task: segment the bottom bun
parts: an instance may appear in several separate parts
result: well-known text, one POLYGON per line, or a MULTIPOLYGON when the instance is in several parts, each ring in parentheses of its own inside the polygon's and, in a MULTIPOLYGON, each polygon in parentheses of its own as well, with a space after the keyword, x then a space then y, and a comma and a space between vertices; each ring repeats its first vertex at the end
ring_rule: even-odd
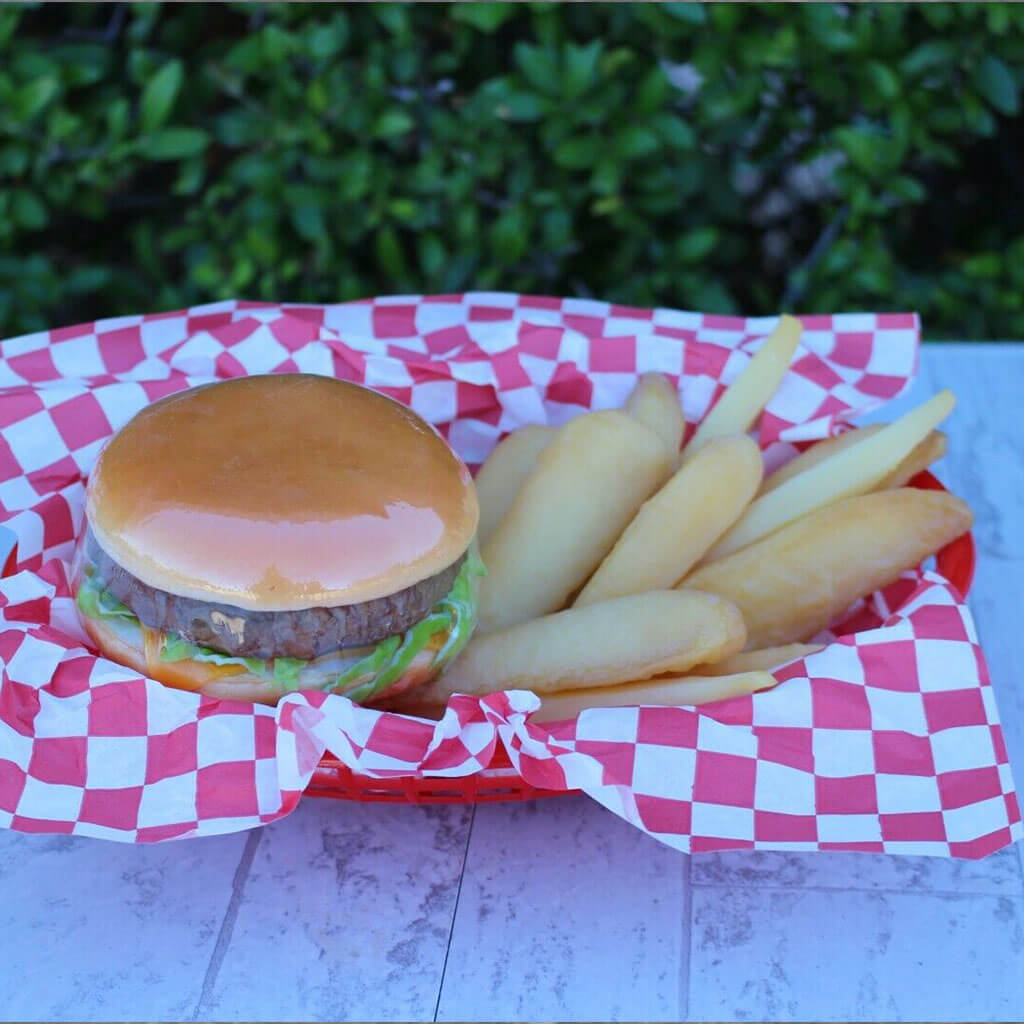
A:
POLYGON ((276 704, 282 695, 274 679, 256 675, 247 671, 240 665, 228 665, 220 666, 188 659, 164 662, 147 654, 144 644, 131 643, 102 620, 84 619, 85 628, 101 653, 114 660, 170 687, 202 693, 209 696, 268 704, 276 704))
MULTIPOLYGON (((155 648, 147 652, 144 633, 140 642, 130 640, 103 621, 82 616, 81 620, 92 641, 103 655, 169 687, 200 693, 213 698, 275 705, 287 694, 273 676, 257 675, 236 664, 220 665, 188 659, 161 662, 155 648)), ((378 698, 390 698, 429 681, 438 673, 431 665, 431 658, 414 660, 403 675, 388 687, 378 698)))

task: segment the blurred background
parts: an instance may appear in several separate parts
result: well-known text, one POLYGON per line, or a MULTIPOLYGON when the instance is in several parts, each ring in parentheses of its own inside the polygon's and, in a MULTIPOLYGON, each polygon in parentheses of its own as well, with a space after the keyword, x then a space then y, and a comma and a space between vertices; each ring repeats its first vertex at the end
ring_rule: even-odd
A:
POLYGON ((929 338, 1024 338, 1024 115, 1024 6, 1007 4, 322 4, 7 4, 0 5, 0 336, 121 313, 174 308, 223 297, 329 302, 384 293, 501 289, 727 313, 918 310, 929 338))

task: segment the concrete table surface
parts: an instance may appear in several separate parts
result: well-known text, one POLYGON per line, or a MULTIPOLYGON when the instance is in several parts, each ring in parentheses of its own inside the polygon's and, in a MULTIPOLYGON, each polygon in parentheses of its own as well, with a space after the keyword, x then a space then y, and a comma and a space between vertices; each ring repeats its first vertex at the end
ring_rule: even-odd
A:
MULTIPOLYGON (((413 807, 306 800, 291 817, 250 833, 139 848, 80 838, 0 833, 0 1020, 745 1020, 1003 1020, 1024 1018, 1024 852, 1019 844, 979 862, 857 854, 723 853, 686 857, 657 844, 582 796, 519 804, 413 807)), ((927 346, 913 391, 875 418, 887 419, 946 385, 960 400, 948 427, 951 450, 938 475, 973 504, 980 564, 970 601, 987 654, 1016 779, 1024 784, 1024 454, 1018 410, 1024 383, 1024 347, 955 344, 927 346)))

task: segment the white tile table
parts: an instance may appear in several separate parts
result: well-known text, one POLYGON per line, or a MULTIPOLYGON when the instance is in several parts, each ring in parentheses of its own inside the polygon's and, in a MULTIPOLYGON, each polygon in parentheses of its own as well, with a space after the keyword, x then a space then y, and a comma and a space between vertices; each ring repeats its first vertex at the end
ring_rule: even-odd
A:
MULTIPOLYGON (((289 818, 248 834, 138 848, 90 840, 0 833, 0 1019, 87 1020, 761 1020, 1003 1020, 1024 1018, 1024 852, 1019 845, 979 862, 848 854, 817 855, 728 853, 684 857, 648 839, 583 797, 516 805, 423 808, 308 800, 289 818)), ((952 450, 939 474, 975 507, 979 566, 970 600, 987 653, 1016 778, 1024 784, 1024 446, 1018 409, 1024 386, 1024 346, 929 345, 916 386, 884 419, 946 385, 961 401, 948 427, 952 450)))

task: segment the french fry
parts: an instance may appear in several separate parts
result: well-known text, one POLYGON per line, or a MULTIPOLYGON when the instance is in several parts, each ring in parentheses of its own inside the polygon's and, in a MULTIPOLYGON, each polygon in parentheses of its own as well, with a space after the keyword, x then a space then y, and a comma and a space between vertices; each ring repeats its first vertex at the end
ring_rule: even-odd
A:
POLYGON ((530 717, 532 722, 564 721, 576 718, 581 712, 593 708, 648 706, 696 706, 724 700, 771 688, 779 682, 770 673, 763 671, 751 671, 711 677, 697 675, 660 678, 638 683, 628 683, 610 687, 580 690, 543 696, 541 708, 530 717))
POLYGON ((483 632, 509 626, 559 609, 596 568, 647 497, 664 481, 673 464, 660 437, 620 411, 602 411, 581 416, 564 425, 540 454, 535 467, 483 548, 481 556, 489 572, 481 587, 479 631, 483 632))
POLYGON ((422 703, 444 704, 455 692, 479 695, 509 689, 529 689, 539 693, 612 685, 625 680, 640 680, 666 672, 684 672, 697 664, 716 661, 741 649, 745 639, 744 624, 735 606, 715 595, 669 590, 629 596, 581 608, 574 608, 486 634, 476 634, 450 668, 417 695, 422 703))
MULTIPOLYGON (((701 665, 703 675, 659 677, 651 680, 548 694, 543 695, 541 708, 531 716, 531 721, 542 723, 575 719, 582 711, 594 708, 649 706, 693 707, 773 688, 779 681, 766 671, 751 671, 710 676, 701 665)), ((445 704, 423 702, 414 690, 392 701, 387 710, 437 721, 443 716, 445 704)))
POLYGON ((826 627, 854 601, 894 581, 901 572, 915 566, 969 528, 973 517, 965 502, 946 492, 900 488, 851 497, 816 511, 728 557, 696 569, 680 586, 723 596, 739 607, 748 630, 747 649, 753 650, 774 645, 806 641, 826 627))
POLYGON ((481 467, 475 479, 480 509, 478 538, 481 544, 491 535, 533 469, 541 452, 547 447, 556 431, 554 427, 534 424, 524 426, 505 437, 490 454, 481 467))
MULTIPOLYGON (((872 424, 819 441, 771 474, 763 482, 760 494, 768 493, 797 475, 817 465, 828 457, 878 433, 886 424, 872 424)), ((946 436, 942 431, 932 430, 906 457, 895 470, 878 484, 876 489, 885 489, 904 485, 918 473, 946 454, 946 436)))
POLYGON ((761 487, 760 494, 766 494, 801 473, 817 465, 825 459, 876 433, 883 428, 885 424, 873 424, 859 428, 849 430, 842 434, 820 440, 766 477, 761 487))
POLYGON ((665 486, 645 502, 577 598, 577 607, 619 596, 674 586, 743 512, 756 491, 761 478, 762 457, 754 440, 743 435, 713 440, 677 472, 665 486))
POLYGON ((770 671, 797 659, 807 657, 824 649, 824 645, 794 643, 785 645, 743 652, 736 654, 710 665, 700 665, 697 669, 701 674, 715 676, 758 671, 770 671))
POLYGON ((951 392, 944 390, 903 417, 798 474, 772 491, 756 499, 737 523, 723 536, 707 555, 704 563, 712 563, 761 539, 801 516, 845 497, 868 492, 897 467, 900 463, 952 410, 955 400, 951 392))
POLYGON ((635 388, 625 403, 624 411, 660 436, 674 459, 678 457, 685 426, 685 420, 677 391, 666 376, 660 373, 648 373, 641 376, 635 388))
POLYGON ((741 373, 721 396, 700 425, 683 452, 684 463, 693 457, 706 443, 715 438, 746 433, 777 390, 788 368, 802 332, 802 325, 794 318, 785 314, 780 317, 778 325, 741 373))
POLYGON ((908 454, 892 473, 879 483, 878 489, 889 489, 904 486, 920 472, 926 469, 932 464, 945 456, 947 449, 947 437, 942 431, 934 430, 908 454))

